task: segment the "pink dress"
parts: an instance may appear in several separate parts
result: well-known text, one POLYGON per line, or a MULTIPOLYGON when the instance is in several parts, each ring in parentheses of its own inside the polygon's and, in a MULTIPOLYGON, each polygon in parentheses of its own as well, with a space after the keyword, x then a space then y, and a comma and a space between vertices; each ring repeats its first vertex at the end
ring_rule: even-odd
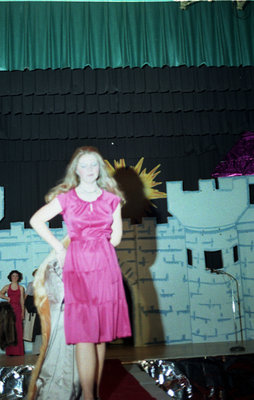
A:
POLYGON ((22 316, 22 310, 20 302, 21 291, 19 285, 17 290, 12 289, 10 283, 7 293, 8 293, 8 297, 10 297, 10 304, 12 307, 14 311, 16 318, 16 324, 15 322, 17 337, 17 345, 15 346, 13 345, 6 347, 6 355, 15 355, 19 356, 24 355, 23 333, 22 316))
POLYGON ((79 198, 77 192, 73 189, 57 196, 62 208, 62 213, 71 241, 67 251, 63 273, 65 301, 64 315, 65 323, 65 335, 67 344, 74 344, 84 342, 98 343, 111 341, 117 338, 130 336, 131 332, 127 304, 124 291, 121 272, 114 247, 110 242, 111 230, 113 219, 113 213, 120 201, 119 197, 104 190, 100 196, 93 202, 88 202, 79 198))

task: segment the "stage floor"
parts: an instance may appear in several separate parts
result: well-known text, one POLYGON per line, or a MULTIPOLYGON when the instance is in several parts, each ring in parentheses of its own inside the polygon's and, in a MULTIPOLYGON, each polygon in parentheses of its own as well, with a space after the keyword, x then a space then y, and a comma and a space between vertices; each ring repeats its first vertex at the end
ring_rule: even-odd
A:
MULTIPOLYGON (((171 359, 171 360, 183 358, 204 357, 212 356, 237 355, 254 354, 254 340, 246 341, 243 344, 245 351, 231 351, 230 349, 236 346, 235 342, 202 343, 192 344, 193 343, 185 344, 170 345, 166 346, 159 345, 140 347, 135 347, 131 345, 117 344, 110 344, 107 346, 106 359, 120 359, 123 364, 133 364, 141 360, 156 359, 171 359)), ((11 357, 4 355, 0 355, 0 366, 9 366, 35 364, 38 356, 27 354, 24 356, 15 356, 11 357)))
POLYGON ((158 345, 142 347, 138 347, 115 345, 110 344, 107 350, 107 358, 119 358, 123 364, 134 363, 141 360, 158 359, 175 359, 201 357, 231 355, 254 354, 254 340, 250 341, 243 342, 244 351, 231 351, 231 347, 237 347, 235 342, 202 343, 192 344, 193 343, 185 344, 172 345, 164 346, 158 345))
MULTIPOLYGON (((205 361, 207 357, 226 356, 246 356, 254 353, 254 340, 243 342, 244 351, 232 351, 231 349, 236 347, 236 342, 195 344, 186 344, 170 345, 166 346, 158 345, 143 347, 136 347, 125 344, 109 344, 107 347, 106 359, 120 359, 127 371, 132 374, 150 395, 157 400, 166 400, 170 398, 163 390, 156 385, 154 380, 147 374, 138 367, 138 361, 147 360, 169 360, 173 361, 179 360, 199 358, 205 361)), ((0 367, 10 367, 20 365, 35 365, 38 356, 27 354, 25 356, 17 357, 9 357, 5 355, 0 355, 0 367)))

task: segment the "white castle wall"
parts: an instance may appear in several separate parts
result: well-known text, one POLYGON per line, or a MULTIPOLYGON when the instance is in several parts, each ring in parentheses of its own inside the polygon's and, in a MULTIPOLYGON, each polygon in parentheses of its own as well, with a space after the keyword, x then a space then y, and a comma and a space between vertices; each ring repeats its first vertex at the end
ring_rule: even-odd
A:
MULTIPOLYGON (((242 323, 245 337, 249 339, 254 337, 250 334, 252 327, 252 316, 251 312, 252 306, 250 301, 253 291, 253 279, 254 275, 250 269, 246 267, 247 272, 243 274, 242 256, 245 252, 245 263, 248 263, 252 254, 250 254, 251 244, 243 244, 243 240, 249 243, 253 229, 252 206, 249 202, 249 184, 253 182, 253 177, 236 177, 232 178, 219 178, 219 189, 216 189, 214 180, 199 180, 199 190, 190 192, 182 190, 182 182, 167 182, 168 211, 178 218, 184 227, 186 238, 185 246, 192 251, 193 259, 193 265, 188 267, 188 279, 190 291, 190 305, 193 342, 235 340, 236 336, 232 308, 232 290, 236 300, 236 283, 225 275, 215 275, 205 270, 205 251, 216 251, 221 250, 223 261, 223 272, 231 274, 238 281, 243 314, 242 323), (237 245, 240 260, 234 262, 233 249, 237 245), (244 239, 242 229, 244 215, 248 224, 245 233, 244 239)), ((236 315, 237 338, 240 339, 240 322, 238 311, 236 315)))
MULTIPOLYGON (((151 218, 144 219, 141 225, 131 225, 128 220, 124 220, 124 232, 123 239, 117 251, 124 278, 132 294, 135 345, 145 345, 155 343, 173 344, 178 343, 186 343, 217 342, 235 340, 234 320, 232 309, 231 281, 225 276, 212 274, 205 269, 204 258, 204 250, 222 250, 224 265, 223 270, 235 276, 239 281, 243 317, 244 337, 254 340, 254 234, 254 206, 249 205, 248 185, 254 182, 254 177, 238 177, 219 180, 220 190, 215 189, 213 180, 202 182, 199 191, 184 193, 181 182, 167 182, 168 208, 173 217, 168 219, 168 223, 156 225, 156 220, 151 218), (193 266, 187 264, 186 247, 193 251, 193 266), (239 262, 233 262, 233 247, 237 245, 239 250, 239 262)), ((48 245, 44 243, 32 229, 24 229, 23 222, 12 223, 9 230, 0 230, 0 287, 7 283, 6 277, 12 268, 19 269, 24 275, 23 283, 25 287, 32 278, 32 272, 42 261, 49 251, 48 245)), ((52 231, 61 239, 66 233, 66 226, 52 231)), ((3 202, 0 202, 0 216, 2 211, 3 202)), ((239 335, 239 318, 237 317, 237 326, 239 335)))
MULTIPOLYGON (((233 227, 226 229, 202 231, 203 232, 186 230, 186 247, 193 250, 193 265, 188 267, 188 278, 190 293, 190 302, 192 333, 192 342, 209 341, 214 341, 235 340, 235 328, 232 319, 233 314, 232 307, 232 299, 231 286, 235 290, 235 284, 226 276, 212 274, 205 267, 205 263, 204 250, 222 250, 224 264, 223 271, 227 272, 240 277, 240 263, 234 263, 233 258, 233 246, 238 245, 236 228, 233 227)), ((237 328, 240 333, 239 319, 237 314, 237 328)))
MULTIPOLYGON (((31 229, 24 229, 24 222, 17 222, 11 224, 10 230, 0 230, 0 288, 1 288, 8 283, 7 276, 11 270, 16 269, 22 272, 23 276, 23 281, 20 283, 27 289, 28 282, 32 281, 32 273, 41 263, 48 254, 50 250, 49 246, 39 238, 39 236, 31 229)), ((56 236, 60 238, 66 234, 66 226, 62 228, 53 230, 56 236)), ((27 352, 31 351, 32 347, 31 343, 25 342, 25 351, 27 352)), ((1 212, 1 205, 0 207, 0 214, 1 212)))
POLYGON ((186 261, 184 245, 184 235, 183 228, 176 219, 171 219, 170 223, 157 225, 155 219, 144 219, 142 224, 130 226, 128 221, 124 221, 124 234, 123 239, 117 251, 123 274, 131 288, 134 305, 134 314, 135 342, 137 346, 155 343, 178 343, 191 341, 191 333, 189 319, 189 297, 186 273, 186 261))
MULTIPOLYGON (((242 304, 245 328, 246 338, 247 340, 254 339, 254 204, 250 204, 246 211, 242 214, 237 223, 238 235, 239 239, 239 243, 241 266, 241 279, 243 298, 242 304)), ((246 179, 246 185, 254 184, 254 176, 247 176, 246 179)))
POLYGON ((178 181, 174 182, 167 182, 167 188, 168 210, 174 212, 174 214, 184 226, 201 231, 204 229, 209 229, 234 225, 240 216, 249 205, 248 198, 248 187, 246 177, 236 177, 232 178, 218 178, 219 185, 219 189, 216 189, 214 179, 204 180, 199 180, 199 190, 195 191, 183 191, 183 183, 178 181))

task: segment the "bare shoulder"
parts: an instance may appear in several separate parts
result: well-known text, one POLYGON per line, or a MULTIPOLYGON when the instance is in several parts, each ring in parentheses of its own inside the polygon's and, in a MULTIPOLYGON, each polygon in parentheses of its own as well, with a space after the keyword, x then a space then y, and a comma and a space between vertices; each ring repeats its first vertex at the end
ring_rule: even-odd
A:
POLYGON ((4 286, 1 290, 2 293, 4 293, 8 291, 9 285, 10 284, 8 284, 4 286))

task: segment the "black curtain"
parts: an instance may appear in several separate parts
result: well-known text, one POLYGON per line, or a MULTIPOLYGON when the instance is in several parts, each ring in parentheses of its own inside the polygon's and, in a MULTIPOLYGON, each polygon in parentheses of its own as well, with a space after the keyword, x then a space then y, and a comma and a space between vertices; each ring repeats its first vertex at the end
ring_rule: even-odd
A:
MULTIPOLYGON (((5 187, 5 217, 0 223, 0 229, 9 228, 9 222, 25 221, 26 225, 33 212, 44 203, 43 196, 63 175, 67 162, 76 147, 83 145, 95 145, 110 162, 124 158, 127 166, 136 165, 140 158, 144 157, 143 167, 149 171, 159 164, 161 173, 155 179, 163 184, 157 187, 159 191, 166 191, 165 184, 166 180, 183 180, 185 190, 195 190, 198 186, 198 178, 209 179, 217 164, 237 141, 243 131, 254 131, 254 106, 253 97, 254 67, 178 67, 151 68, 147 66, 143 68, 100 69, 27 71, 0 72, 0 185, 5 187)), ((157 208, 152 208, 151 215, 155 216, 159 222, 165 222, 167 217, 166 200, 154 200, 157 208)), ((51 226, 59 226, 58 218, 51 226)))

